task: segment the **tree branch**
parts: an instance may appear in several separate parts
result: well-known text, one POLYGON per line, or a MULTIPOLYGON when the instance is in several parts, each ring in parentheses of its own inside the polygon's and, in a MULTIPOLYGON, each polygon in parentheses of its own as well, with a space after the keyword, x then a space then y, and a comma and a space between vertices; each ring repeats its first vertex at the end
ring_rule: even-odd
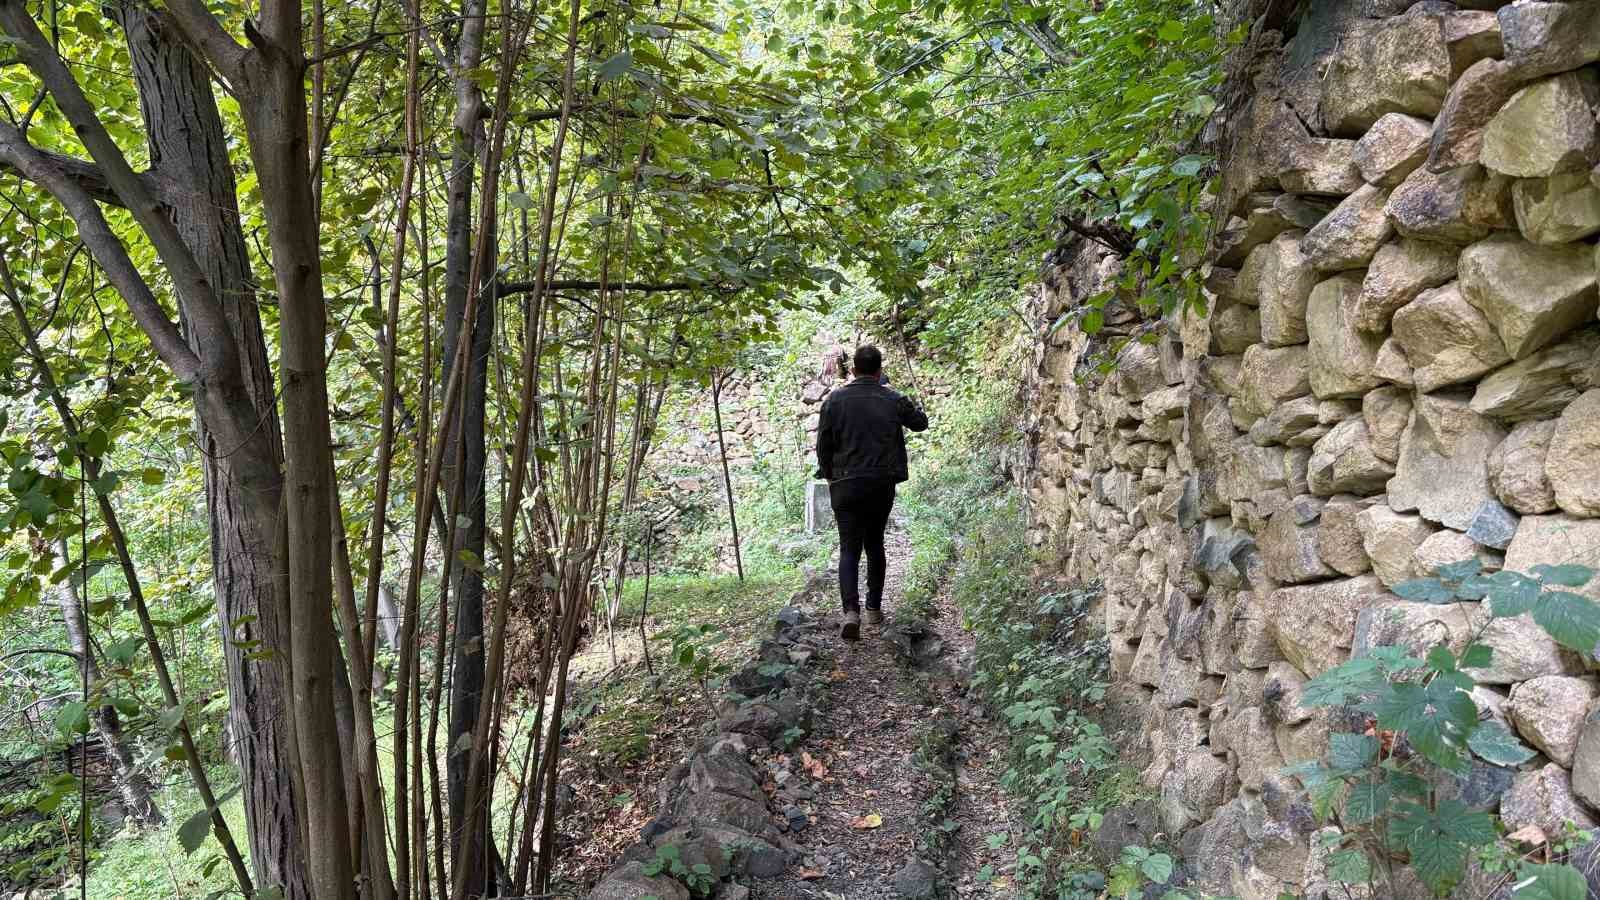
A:
MULTIPOLYGON (((35 149, 49 164, 61 172, 62 176, 75 184, 97 202, 119 207, 124 205, 121 198, 116 194, 100 167, 91 161, 64 154, 35 149)), ((8 171, 27 179, 25 175, 8 163, 0 161, 0 171, 8 171)), ((147 181, 154 181, 154 174, 146 171, 139 176, 147 181)), ((159 189, 152 185, 153 190, 159 189)))
MULTIPOLYGON (((604 284, 595 280, 550 280, 543 283, 546 290, 598 290, 602 289, 653 293, 701 290, 731 291, 727 286, 701 282, 684 281, 672 282, 608 282, 604 284)), ((496 287, 496 296, 502 297, 536 290, 536 282, 500 282, 496 287)))
POLYGON ((244 62, 249 50, 231 37, 205 5, 204 0, 169 0, 165 6, 172 20, 187 39, 225 80, 231 86, 238 83, 243 75, 244 62))
POLYGON ((75 222, 81 239, 93 254, 141 328, 149 337, 156 350, 181 383, 192 384, 201 378, 203 365, 157 300, 120 241, 108 224, 92 196, 69 172, 57 166, 58 157, 41 152, 28 143, 14 126, 0 123, 0 162, 50 193, 66 210, 75 222))
MULTIPOLYGON (((134 172, 66 65, 27 12, 24 0, 0 0, 0 26, 13 40, 20 55, 50 93, 112 188, 153 244, 183 300, 198 340, 215 343, 215 350, 202 366, 203 374, 236 366, 237 357, 226 317, 207 278, 173 222, 143 178, 134 172)), ((102 227, 105 221, 86 193, 78 191, 88 206, 79 211, 84 215, 92 213, 102 227)), ((22 153, 22 147, 32 150, 21 133, 11 130, 12 152, 22 153)), ((127 280, 136 281, 147 295, 150 291, 129 262, 127 280)), ((65 204, 66 198, 54 188, 49 190, 65 204)), ((117 250, 126 256, 123 246, 113 237, 117 250)), ((163 311, 161 322, 171 326, 163 311)), ((83 228, 80 213, 73 214, 83 228)), ((158 333, 146 331, 156 341, 158 333)), ((199 361, 191 351, 189 358, 199 361)))

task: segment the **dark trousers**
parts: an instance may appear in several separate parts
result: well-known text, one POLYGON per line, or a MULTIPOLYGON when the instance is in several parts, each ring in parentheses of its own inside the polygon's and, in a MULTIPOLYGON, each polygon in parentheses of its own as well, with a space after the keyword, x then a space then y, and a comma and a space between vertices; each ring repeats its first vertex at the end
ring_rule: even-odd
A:
POLYGON ((868 561, 868 590, 866 607, 880 609, 886 574, 884 535, 895 497, 895 483, 887 479, 854 478, 832 482, 829 487, 831 504, 837 524, 840 541, 839 576, 841 600, 846 611, 859 609, 859 571, 861 554, 865 550, 868 561))

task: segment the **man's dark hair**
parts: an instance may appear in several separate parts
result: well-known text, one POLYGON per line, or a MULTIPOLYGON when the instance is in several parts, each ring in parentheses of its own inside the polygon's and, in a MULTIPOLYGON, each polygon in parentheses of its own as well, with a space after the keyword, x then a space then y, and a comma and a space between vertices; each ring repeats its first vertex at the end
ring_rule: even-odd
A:
POLYGON ((876 346, 868 344, 859 347, 854 351, 853 364, 854 374, 858 376, 867 376, 879 374, 882 368, 882 354, 876 346))

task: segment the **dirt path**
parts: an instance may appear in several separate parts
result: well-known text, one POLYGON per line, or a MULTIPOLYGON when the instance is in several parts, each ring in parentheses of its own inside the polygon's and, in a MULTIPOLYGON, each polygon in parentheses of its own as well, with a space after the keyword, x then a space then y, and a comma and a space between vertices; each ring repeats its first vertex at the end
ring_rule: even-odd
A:
POLYGON ((914 666, 889 638, 895 631, 910 551, 902 521, 891 526, 885 608, 889 621, 882 627, 864 626, 860 642, 839 639, 836 592, 810 602, 831 628, 822 651, 830 690, 816 713, 811 734, 791 752, 768 764, 777 791, 773 801, 792 824, 790 835, 803 851, 802 862, 778 878, 752 884, 752 897, 774 900, 860 900, 928 896, 918 889, 935 879, 944 897, 1009 897, 1006 865, 1013 856, 1008 843, 991 837, 1009 832, 1006 798, 997 781, 1005 766, 995 731, 965 694, 960 674, 972 651, 972 636, 961 629, 959 613, 942 597, 919 645, 927 649, 936 641, 941 648, 931 661, 914 666), (930 864, 919 872, 916 859, 930 864))

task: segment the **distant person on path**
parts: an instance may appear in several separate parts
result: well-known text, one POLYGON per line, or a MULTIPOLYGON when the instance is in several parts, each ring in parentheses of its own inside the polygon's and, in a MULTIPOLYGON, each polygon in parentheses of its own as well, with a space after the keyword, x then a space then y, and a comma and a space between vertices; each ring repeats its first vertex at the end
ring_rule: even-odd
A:
POLYGON ((859 593, 859 566, 863 548, 868 558, 867 624, 882 624, 881 604, 886 573, 884 534, 895 497, 896 485, 909 477, 903 428, 924 432, 929 424, 926 414, 910 399, 887 388, 882 373, 882 354, 876 346, 863 345, 853 352, 853 380, 833 390, 822 405, 816 445, 820 477, 828 479, 830 498, 840 537, 839 579, 844 621, 840 632, 845 639, 859 639, 862 614, 859 593))

